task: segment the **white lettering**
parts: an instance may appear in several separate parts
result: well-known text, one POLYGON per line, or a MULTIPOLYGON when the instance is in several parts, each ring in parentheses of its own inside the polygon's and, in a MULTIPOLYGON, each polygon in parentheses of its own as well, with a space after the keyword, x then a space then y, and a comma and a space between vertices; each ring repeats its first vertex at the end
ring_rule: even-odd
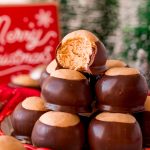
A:
POLYGON ((10 66, 24 64, 24 63, 27 64, 33 64, 31 65, 43 63, 47 64, 52 58, 51 56, 51 52, 53 49, 53 48, 49 46, 50 47, 46 47, 42 52, 28 53, 24 52, 21 50, 17 50, 10 54, 4 54, 0 55, 0 66, 10 66))
POLYGON ((50 38, 56 38, 58 36, 56 32, 54 31, 49 31, 46 33, 41 29, 37 29, 23 30, 19 28, 15 28, 12 30, 10 30, 11 24, 11 20, 9 16, 3 15, 5 16, 0 16, 0 45, 13 44, 17 42, 21 43, 25 42, 25 48, 29 51, 33 51, 35 48, 43 46, 48 42, 52 39, 50 38))

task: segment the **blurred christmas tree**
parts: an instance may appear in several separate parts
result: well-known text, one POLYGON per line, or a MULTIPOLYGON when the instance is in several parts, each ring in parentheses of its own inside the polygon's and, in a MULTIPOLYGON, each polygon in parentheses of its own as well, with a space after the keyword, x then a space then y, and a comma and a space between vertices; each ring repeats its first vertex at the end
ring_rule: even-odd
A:
MULTIPOLYGON (((128 59, 132 61, 132 60, 136 61, 135 67, 136 66, 144 74, 146 74, 147 78, 150 79, 149 69, 150 65, 150 0, 144 0, 140 6, 138 12, 139 25, 137 27, 131 28, 127 28, 125 31, 124 41, 125 43, 125 51, 123 52, 123 56, 128 59)), ((149 79, 148 81, 150 82, 149 79)))
POLYGON ((118 24, 118 18, 117 20, 118 12, 118 0, 90 0, 92 1, 86 0, 60 0, 61 16, 62 30, 63 36, 67 34, 69 32, 79 29, 86 29, 91 31, 97 35, 104 43, 106 46, 110 51, 110 53, 113 49, 113 43, 110 43, 109 39, 108 41, 109 36, 113 34, 113 32, 116 28, 118 24))
POLYGON ((125 49, 124 53, 123 53, 125 57, 128 57, 129 54, 131 58, 132 57, 133 60, 135 60, 137 59, 137 55, 136 54, 138 50, 142 48, 143 49, 147 52, 148 56, 148 60, 150 63, 150 0, 144 0, 144 4, 140 6, 138 14, 139 20, 139 26, 138 26, 134 28, 127 28, 125 32, 125 49), (131 53, 133 54, 130 54, 131 53))

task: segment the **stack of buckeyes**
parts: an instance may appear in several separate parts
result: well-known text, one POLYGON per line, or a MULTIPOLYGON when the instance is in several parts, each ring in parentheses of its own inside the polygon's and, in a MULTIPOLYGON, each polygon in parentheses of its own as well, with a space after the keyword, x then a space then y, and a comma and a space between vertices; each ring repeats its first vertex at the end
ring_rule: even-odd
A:
MULTIPOLYGON (((41 77, 41 97, 44 101, 35 106, 35 102, 30 103, 31 98, 20 103, 12 114, 12 124, 14 128, 14 135, 17 137, 25 137, 31 140, 32 144, 38 147, 50 148, 54 150, 133 150, 142 150, 143 139, 141 130, 139 124, 134 117, 145 110, 144 107, 148 92, 147 84, 144 78, 139 71, 133 68, 129 68, 124 62, 116 60, 107 60, 106 50, 104 46, 97 37, 90 32, 85 30, 78 30, 66 35, 56 49, 56 59, 49 64, 41 77), (21 133, 21 126, 23 126, 21 133), (28 130, 28 132, 22 132, 28 130)), ((150 101, 148 107, 150 108, 150 101)))

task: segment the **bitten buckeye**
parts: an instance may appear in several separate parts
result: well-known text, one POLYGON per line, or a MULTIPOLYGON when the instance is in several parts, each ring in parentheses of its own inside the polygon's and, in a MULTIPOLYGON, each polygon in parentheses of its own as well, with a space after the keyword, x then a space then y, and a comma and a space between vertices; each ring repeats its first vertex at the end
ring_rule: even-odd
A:
POLYGON ((105 112, 98 115, 91 121, 88 132, 90 148, 92 150, 142 150, 142 136, 141 131, 139 125, 134 117, 128 114, 112 113, 107 113, 105 112))
POLYGON ((56 50, 56 59, 59 65, 63 68, 71 69, 73 70, 77 70, 83 72, 91 73, 92 74, 97 75, 105 71, 106 69, 105 65, 107 57, 106 53, 106 49, 100 40, 92 33, 88 31, 84 30, 78 30, 73 32, 72 32, 67 35, 63 38, 61 42, 58 46, 56 50))
POLYGON ((50 148, 56 150, 62 150, 60 149, 69 150, 81 150, 83 149, 84 139, 84 129, 82 124, 80 121, 79 117, 76 115, 63 112, 54 112, 50 111, 42 115, 35 125, 32 134, 32 142, 35 146, 40 147, 50 148))
POLYGON ((147 95, 148 91, 148 87, 145 79, 139 72, 139 71, 133 68, 112 68, 107 71, 106 71, 104 76, 96 83, 96 93, 99 104, 98 105, 99 109, 103 111, 118 112, 136 112, 143 111, 144 109, 144 105, 147 95))
POLYGON ((46 103, 45 104, 46 108, 50 109, 51 110, 69 112, 73 113, 90 112, 91 110, 92 97, 91 95, 89 83, 88 79, 82 74, 80 72, 73 70, 64 69, 61 69, 54 71, 48 79, 44 83, 42 87, 42 96, 44 99, 46 103))
POLYGON ((35 123, 39 118, 42 114, 46 112, 46 109, 44 105, 44 101, 39 97, 31 97, 27 98, 15 108, 14 112, 13 112, 11 117, 12 125, 14 129, 14 136, 20 140, 27 140, 25 141, 30 142, 32 130, 35 123))

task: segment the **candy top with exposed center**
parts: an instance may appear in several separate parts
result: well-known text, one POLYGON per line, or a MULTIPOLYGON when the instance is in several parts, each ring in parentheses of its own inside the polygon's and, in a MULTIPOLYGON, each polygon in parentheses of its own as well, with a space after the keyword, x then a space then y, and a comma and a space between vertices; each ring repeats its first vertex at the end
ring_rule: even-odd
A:
POLYGON ((113 68, 112 68, 105 72, 105 75, 112 76, 116 76, 121 75, 125 76, 129 75, 133 75, 140 74, 140 73, 137 69, 133 68, 118 67, 117 67, 113 68))
POLYGON ((57 70, 51 73, 52 78, 53 77, 69 80, 79 80, 86 79, 86 78, 83 74, 79 72, 74 70, 64 69, 60 69, 58 70, 57 70))
POLYGON ((3 135, 5 136, 0 136, 0 150, 26 150, 20 142, 14 138, 10 136, 7 136, 3 135))
POLYGON ((14 76, 11 81, 12 81, 12 83, 17 85, 24 86, 31 86, 35 87, 39 86, 39 82, 37 80, 33 80, 28 74, 23 74, 15 76, 14 76))
POLYGON ((42 115, 39 120, 41 120, 39 121, 47 125, 57 127, 66 127, 73 126, 77 125, 80 121, 79 117, 76 115, 64 112, 55 112, 52 111, 48 112, 42 115))
POLYGON ((46 109, 44 105, 44 100, 39 97, 29 97, 25 99, 22 103, 22 107, 28 110, 41 111, 46 111, 46 109))
POLYGON ((128 65, 126 63, 120 60, 108 60, 106 61, 106 65, 108 68, 121 67, 126 67, 128 65))
POLYGON ((132 115, 128 114, 115 113, 111 113, 106 112, 102 113, 96 116, 96 119, 101 121, 108 122, 114 122, 123 123, 127 123, 131 124, 132 122, 132 124, 136 122, 136 120, 132 115))
POLYGON ((46 71, 50 74, 55 71, 57 67, 57 63, 55 59, 47 66, 46 71))

